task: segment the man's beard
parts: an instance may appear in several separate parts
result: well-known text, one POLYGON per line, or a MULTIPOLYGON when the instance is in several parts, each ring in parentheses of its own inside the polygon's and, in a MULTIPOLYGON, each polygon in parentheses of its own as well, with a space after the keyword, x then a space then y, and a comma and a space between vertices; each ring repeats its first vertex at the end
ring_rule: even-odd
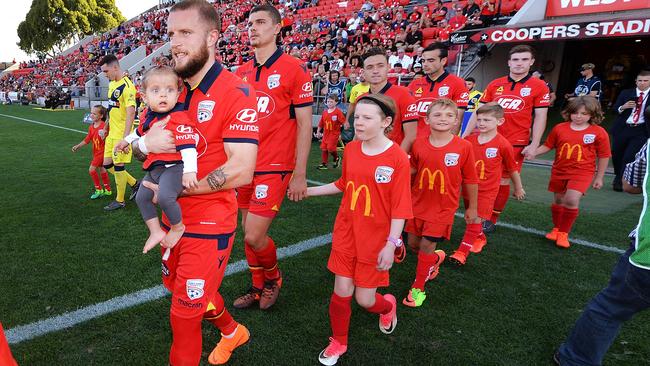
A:
POLYGON ((196 57, 191 58, 184 66, 174 65, 174 69, 177 73, 182 79, 187 79, 197 74, 203 67, 209 59, 209 54, 207 46, 203 45, 200 49, 196 57))

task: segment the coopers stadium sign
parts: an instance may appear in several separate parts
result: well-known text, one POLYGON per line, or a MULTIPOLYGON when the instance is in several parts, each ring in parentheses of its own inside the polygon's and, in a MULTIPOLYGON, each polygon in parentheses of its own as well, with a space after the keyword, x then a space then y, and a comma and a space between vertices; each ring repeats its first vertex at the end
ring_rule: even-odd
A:
POLYGON ((551 24, 547 25, 516 28, 496 28, 474 31, 463 31, 452 34, 449 41, 453 44, 522 42, 541 40, 556 40, 602 38, 613 37, 640 36, 650 34, 650 19, 630 19, 626 20, 619 20, 566 24, 551 24))

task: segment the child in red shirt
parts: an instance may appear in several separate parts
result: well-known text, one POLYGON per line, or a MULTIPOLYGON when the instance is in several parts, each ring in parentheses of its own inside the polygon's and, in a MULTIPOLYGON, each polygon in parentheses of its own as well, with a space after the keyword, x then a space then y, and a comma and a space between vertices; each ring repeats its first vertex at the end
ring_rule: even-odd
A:
MULTIPOLYGON (((463 243, 473 243, 480 232, 480 219, 477 215, 478 180, 475 169, 475 163, 471 143, 451 133, 457 122, 458 107, 452 100, 442 98, 432 102, 428 109, 425 121, 431 129, 430 135, 417 138, 412 147, 410 156, 411 174, 413 175, 412 194, 414 219, 408 220, 405 230, 408 234, 408 245, 419 254, 415 279, 407 297, 402 301, 405 306, 420 307, 426 298, 425 283, 438 275, 439 268, 446 256, 444 251, 436 249, 436 244, 450 239, 455 214, 458 208, 461 188, 462 185, 469 198, 469 205, 465 212, 467 227, 463 243)), ((468 251, 471 245, 466 245, 463 250, 468 251)))
POLYGON ((322 114, 316 133, 316 137, 322 137, 322 139, 320 147, 322 151, 322 162, 316 169, 323 170, 328 169, 328 155, 331 154, 333 158, 333 168, 338 168, 340 164, 340 159, 337 151, 337 147, 341 132, 341 126, 345 126, 347 130, 349 126, 342 111, 336 107, 338 102, 338 97, 335 95, 331 95, 327 97, 326 104, 328 108, 322 114))
POLYGON ((403 245, 400 236, 406 219, 412 218, 409 177, 408 158, 399 146, 386 136, 395 116, 396 107, 392 99, 380 94, 372 94, 361 97, 357 102, 354 114, 355 140, 346 145, 341 178, 334 182, 323 186, 307 188, 307 196, 317 196, 344 193, 334 226, 331 252, 327 268, 335 274, 335 282, 329 310, 332 332, 330 343, 319 355, 319 361, 325 365, 334 365, 347 348, 352 294, 360 306, 372 313, 379 314, 379 327, 382 332, 388 334, 392 333, 397 323, 395 296, 388 294, 380 295, 376 288, 389 286, 389 270, 393 264, 395 249, 403 245))
POLYGON ((95 191, 89 198, 94 200, 103 196, 110 196, 112 193, 107 171, 103 166, 103 156, 105 141, 102 132, 104 130, 107 113, 106 108, 101 105, 97 105, 91 108, 90 117, 93 123, 89 126, 87 136, 80 142, 72 147, 72 151, 75 152, 80 148, 92 142, 92 149, 93 157, 90 163, 89 170, 89 174, 93 180, 95 191), (101 176, 101 185, 100 182, 100 174, 101 176))
POLYGON ((563 117, 569 121, 558 124, 551 131, 544 144, 536 150, 535 155, 544 154, 552 149, 556 149, 555 159, 552 167, 548 190, 554 193, 554 201, 551 207, 553 226, 552 231, 546 235, 547 239, 555 241, 557 246, 561 248, 569 248, 568 235, 579 213, 579 202, 590 186, 596 189, 601 189, 603 185, 603 178, 611 153, 609 137, 604 128, 597 125, 604 119, 600 104, 597 99, 591 96, 583 96, 572 99, 562 113, 563 117))
MULTIPOLYGON (((509 173, 514 184, 515 188, 514 196, 520 200, 525 197, 525 193, 514 155, 513 147, 507 139, 497 132, 497 128, 505 122, 503 108, 497 103, 492 102, 484 105, 476 111, 477 117, 477 129, 479 133, 471 135, 465 138, 472 144, 475 160, 476 171, 478 178, 478 215, 482 222, 491 218, 494 204, 500 188, 500 181, 504 171, 509 173)), ((472 247, 470 251, 478 254, 488 242, 481 228, 479 236, 473 243, 469 243, 472 247)), ((458 257, 457 264, 464 264, 465 257, 458 257)), ((469 203, 469 196, 463 191, 466 205, 469 203)), ((450 260, 455 259, 456 255, 451 255, 450 260)))
POLYGON ((167 233, 162 229, 154 201, 154 192, 146 186, 139 188, 136 198, 136 202, 150 233, 143 249, 144 254, 159 244, 167 249, 163 257, 166 261, 172 247, 179 241, 185 230, 179 205, 177 199, 184 188, 192 189, 198 185, 197 174, 197 162, 198 154, 196 148, 198 137, 193 121, 185 111, 182 104, 177 103, 180 94, 179 77, 170 66, 161 66, 150 69, 145 73, 142 83, 144 100, 147 104, 148 111, 141 116, 139 128, 117 144, 114 149, 118 151, 128 152, 129 147, 132 142, 142 136, 153 126, 158 123, 165 124, 165 128, 173 133, 176 149, 173 153, 148 154, 142 168, 149 171, 143 180, 159 186, 158 203, 171 225, 167 233))

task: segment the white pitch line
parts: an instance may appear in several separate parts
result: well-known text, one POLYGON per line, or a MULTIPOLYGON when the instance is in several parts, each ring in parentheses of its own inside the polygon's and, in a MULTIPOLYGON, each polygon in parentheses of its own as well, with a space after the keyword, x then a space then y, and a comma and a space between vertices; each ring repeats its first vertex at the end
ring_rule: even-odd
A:
MULTIPOLYGON (((114 298, 104 302, 92 305, 54 317, 6 330, 6 336, 9 344, 15 344, 53 332, 69 328, 81 323, 95 318, 161 298, 169 294, 163 285, 157 286, 114 298)), ((331 233, 300 242, 290 246, 278 249, 278 259, 292 257, 311 249, 319 247, 331 242, 331 233)), ((614 253, 624 253, 622 249, 590 242, 582 239, 572 239, 571 242, 579 245, 614 253)), ((499 222, 499 226, 536 235, 545 235, 543 231, 504 222, 499 222)), ((247 267, 246 261, 242 260, 228 265, 225 275, 227 276, 244 271, 247 267)), ((1 116, 13 118, 47 126, 63 129, 85 134, 86 132, 3 114, 1 116)), ((314 185, 325 185, 326 183, 307 179, 307 182, 314 185)))
MULTIPOLYGON (((99 303, 43 320, 6 330, 6 337, 9 344, 17 344, 49 333, 66 329, 92 319, 162 298, 170 293, 161 285, 156 286, 125 295, 113 298, 107 301, 99 303)), ((312 249, 323 246, 331 242, 331 234, 326 234, 303 241, 286 247, 278 248, 277 253, 278 259, 293 257, 312 249)), ((236 262, 229 264, 225 272, 226 277, 246 270, 248 266, 244 259, 236 262)))
POLYGON ((33 120, 15 116, 4 114, 0 114, 0 116, 11 118, 27 122, 46 126, 66 130, 83 134, 87 134, 88 133, 80 130, 78 130, 69 128, 55 125, 43 122, 33 120))
MULTIPOLYGON (((575 244, 600 250, 610 252, 622 254, 626 251, 619 248, 613 247, 591 242, 586 240, 573 238, 569 241, 575 244)), ((510 229, 527 233, 541 236, 545 236, 546 232, 537 229, 525 227, 517 224, 513 224, 505 222, 499 221, 498 224, 499 227, 504 227, 510 229)), ((322 182, 307 179, 307 183, 318 186, 327 184, 322 182)), ((461 218, 465 216, 457 212, 456 216, 461 218)))

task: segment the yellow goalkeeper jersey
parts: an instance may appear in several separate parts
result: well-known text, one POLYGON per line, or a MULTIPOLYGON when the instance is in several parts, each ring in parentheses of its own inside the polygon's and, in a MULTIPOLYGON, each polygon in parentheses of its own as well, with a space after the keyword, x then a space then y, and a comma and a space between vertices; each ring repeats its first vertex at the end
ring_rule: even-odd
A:
POLYGON ((110 81, 108 95, 109 100, 108 113, 110 130, 109 131, 109 138, 113 138, 120 139, 124 137, 126 119, 127 107, 135 107, 136 105, 135 94, 136 96, 136 90, 131 80, 126 75, 123 78, 117 81, 110 81))

